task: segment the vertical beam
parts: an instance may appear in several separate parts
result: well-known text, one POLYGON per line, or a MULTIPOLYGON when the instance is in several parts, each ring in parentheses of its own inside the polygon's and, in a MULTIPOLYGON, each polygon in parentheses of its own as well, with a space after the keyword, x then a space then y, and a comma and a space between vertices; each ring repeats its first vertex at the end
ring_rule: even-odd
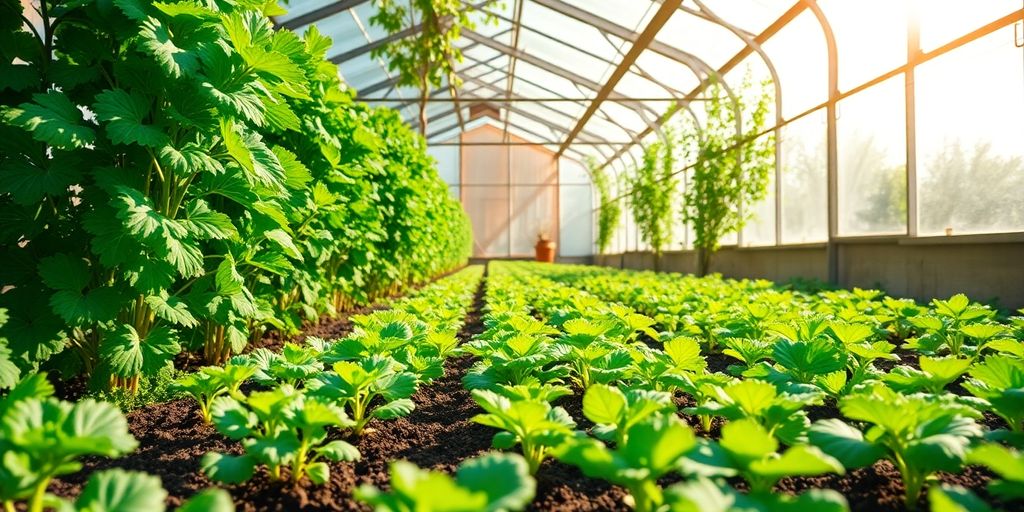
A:
POLYGON ((602 102, 611 94, 618 83, 628 71, 664 25, 672 16, 676 10, 681 4, 683 0, 667 0, 662 5, 637 39, 631 46, 629 51, 600 89, 586 111, 556 153, 556 157, 561 156, 570 145, 589 120, 600 107, 602 102))
POLYGON ((918 207, 919 209, 917 182, 916 122, 915 69, 921 53, 919 25, 914 6, 912 2, 906 6, 910 11, 908 15, 907 67, 905 73, 905 95, 906 103, 905 107, 906 123, 906 169, 907 235, 913 237, 918 235, 919 222, 918 207))

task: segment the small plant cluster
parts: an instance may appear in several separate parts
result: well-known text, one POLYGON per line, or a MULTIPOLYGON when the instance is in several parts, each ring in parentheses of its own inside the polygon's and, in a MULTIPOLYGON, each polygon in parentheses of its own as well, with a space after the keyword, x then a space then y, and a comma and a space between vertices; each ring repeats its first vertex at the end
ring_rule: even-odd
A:
POLYGON ((521 451, 532 473, 544 470, 543 461, 552 457, 627 489, 636 510, 847 510, 846 499, 832 491, 814 489, 798 495, 777 494, 774 487, 782 478, 838 474, 888 459, 901 474, 906 508, 915 509, 926 500, 934 510, 989 510, 994 508, 966 489, 937 482, 940 472, 957 473, 970 464, 985 465, 996 475, 987 493, 1004 503, 1021 499, 1024 402, 1024 316, 1003 318, 994 310, 959 295, 924 306, 869 290, 805 293, 775 288, 766 282, 687 277, 563 265, 545 266, 520 263, 491 263, 484 332, 465 347, 479 359, 463 382, 484 411, 473 420, 497 429, 493 447, 521 451), (581 393, 586 430, 557 402, 581 393), (809 411, 834 403, 840 415, 811 422, 809 411), (708 355, 736 360, 724 373, 708 371, 708 355), (986 428, 980 421, 986 412, 1003 421, 1003 428, 986 428), (663 489, 658 480, 669 473, 684 481, 663 489), (745 492, 736 491, 725 479, 744 481, 745 492))
POLYGON ((276 2, 249 0, 226 2, 125 0, 113 2, 40 0, 26 14, 23 1, 3 0, 0 31, 0 212, 5 220, 0 236, 0 259, 7 263, 0 306, 9 309, 0 356, 4 385, 10 385, 11 375, 50 367, 67 376, 86 374, 97 385, 136 391, 143 377, 156 374, 184 349, 201 355, 208 364, 223 364, 270 328, 294 335, 302 324, 384 296, 464 264, 470 249, 469 221, 437 174, 423 139, 410 130, 395 111, 358 104, 325 55, 332 42, 313 27, 301 35, 275 28, 270 18, 286 13, 276 2))
MULTIPOLYGON (((77 472, 82 468, 82 457, 96 456, 116 458, 131 452, 139 445, 129 431, 126 418, 114 405, 89 399, 72 403, 53 398, 54 389, 43 372, 25 375, 0 401, 0 486, 0 498, 6 511, 14 511, 19 503, 30 512, 41 512, 45 509, 80 511, 115 510, 142 510, 163 512, 166 493, 159 478, 140 472, 130 472, 117 469, 96 472, 91 475, 77 498, 72 501, 46 493, 52 478, 77 472)), ((180 512, 232 512, 234 507, 229 495, 224 490, 212 489, 200 493, 176 510, 180 512)))
POLYGON ((372 421, 387 420, 407 415, 416 407, 411 398, 418 388, 443 375, 445 359, 454 353, 457 343, 456 335, 482 276, 482 267, 472 266, 425 287, 413 295, 391 302, 391 308, 353 317, 354 331, 346 338, 330 341, 309 337, 303 345, 287 343, 279 354, 262 348, 234 358, 224 367, 207 367, 178 381, 178 388, 197 399, 201 416, 224 436, 242 443, 245 453, 238 455, 210 452, 202 458, 202 470, 214 481, 231 484, 249 481, 263 467, 271 480, 288 480, 299 485, 306 480, 317 486, 330 479, 330 463, 356 461, 360 456, 357 447, 338 437, 344 433, 355 439, 364 434, 372 421), (247 393, 241 389, 244 382, 252 382, 255 388, 247 393))

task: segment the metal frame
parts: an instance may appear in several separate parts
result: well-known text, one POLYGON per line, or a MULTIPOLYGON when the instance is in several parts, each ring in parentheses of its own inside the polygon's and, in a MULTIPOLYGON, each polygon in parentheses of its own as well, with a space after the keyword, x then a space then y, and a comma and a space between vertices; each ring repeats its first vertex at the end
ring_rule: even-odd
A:
MULTIPOLYGON (((828 261, 829 279, 838 280, 839 242, 863 237, 840 236, 838 229, 838 164, 836 107, 839 101, 895 76, 905 76, 907 224, 906 234, 881 237, 887 239, 918 236, 917 152, 914 78, 916 66, 1004 27, 1024 19, 1024 9, 1012 12, 928 52, 921 51, 917 26, 908 26, 907 62, 845 92, 838 90, 838 49, 829 21, 816 0, 794 0, 794 4, 757 35, 736 26, 714 12, 701 0, 685 4, 680 0, 650 0, 658 8, 656 14, 645 13, 646 24, 640 33, 562 0, 515 0, 511 16, 485 8, 506 26, 490 37, 472 30, 463 32, 467 62, 456 71, 460 79, 474 87, 459 92, 446 85, 430 93, 428 102, 452 105, 428 117, 431 122, 458 116, 461 123, 432 130, 428 140, 466 127, 461 118, 465 104, 486 102, 501 105, 503 140, 512 129, 545 146, 558 145, 557 157, 569 152, 576 156, 594 155, 604 159, 602 166, 619 176, 636 165, 635 148, 681 110, 698 119, 690 106, 712 82, 720 82, 734 101, 738 101, 723 77, 755 52, 768 68, 775 92, 775 125, 749 139, 774 132, 776 148, 775 177, 775 245, 782 245, 782 127, 815 112, 826 111, 828 261), (821 27, 828 58, 828 92, 824 102, 786 120, 782 114, 783 89, 771 57, 760 47, 804 12, 813 17, 821 27), (672 14, 693 16, 726 29, 743 43, 743 47, 724 64, 715 69, 697 56, 659 41, 655 35, 672 14), (616 52, 616 57, 608 58, 523 23, 523 12, 528 2, 595 29, 616 52), (609 75, 595 81, 530 52, 518 43, 524 30, 608 65, 609 75), (660 81, 637 64, 637 59, 644 51, 660 55, 682 66, 699 79, 697 87, 685 94, 660 81), (560 93, 517 74, 519 61, 564 80, 580 93, 574 96, 560 93), (615 92, 615 85, 626 76, 642 79, 665 91, 665 97, 628 97, 615 92), (608 101, 634 110, 646 129, 631 129, 601 107, 608 101), (595 118, 610 123, 607 129, 621 130, 630 141, 607 141, 592 129, 595 118), (550 98, 516 94, 518 83, 552 94, 550 98), (679 107, 663 115, 650 106, 671 102, 679 107), (477 57, 467 52, 484 47, 496 53, 491 57, 477 57), (559 104, 578 105, 582 111, 578 116, 555 106, 559 104), (539 105, 543 113, 520 106, 527 102, 539 105), (511 33, 511 45, 496 40, 511 33), (502 57, 509 60, 501 66, 493 63, 502 57), (480 68, 483 74, 469 74, 480 68), (551 131, 547 135, 535 131, 551 131)), ((355 9, 369 0, 340 0, 278 24, 284 28, 294 29, 346 12, 360 21, 355 9)), ((357 99, 405 108, 418 100, 401 98, 394 79, 386 79, 365 87, 357 99), (372 93, 387 90, 382 97, 369 97, 372 93)), ((393 41, 416 34, 419 27, 411 27, 400 32, 338 53, 330 60, 343 64, 393 41)), ((617 199, 625 200, 633 191, 620 187, 617 199)), ((639 247, 637 240, 619 240, 624 246, 639 247)), ((623 236, 632 239, 635 229, 623 228, 623 236)), ((686 177, 687 167, 675 172, 686 177)), ((468 6, 475 0, 460 0, 468 6)))

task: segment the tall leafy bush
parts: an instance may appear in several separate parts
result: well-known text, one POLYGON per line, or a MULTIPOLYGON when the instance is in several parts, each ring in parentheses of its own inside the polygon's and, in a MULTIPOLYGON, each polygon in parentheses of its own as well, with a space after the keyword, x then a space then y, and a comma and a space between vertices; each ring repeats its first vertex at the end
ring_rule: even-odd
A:
POLYGON ((675 189, 674 167, 676 162, 674 134, 670 130, 661 141, 649 145, 644 149, 643 164, 637 168, 633 177, 629 180, 632 193, 630 207, 642 238, 650 246, 655 258, 655 270, 659 270, 662 252, 670 241, 672 232, 672 199, 675 189))

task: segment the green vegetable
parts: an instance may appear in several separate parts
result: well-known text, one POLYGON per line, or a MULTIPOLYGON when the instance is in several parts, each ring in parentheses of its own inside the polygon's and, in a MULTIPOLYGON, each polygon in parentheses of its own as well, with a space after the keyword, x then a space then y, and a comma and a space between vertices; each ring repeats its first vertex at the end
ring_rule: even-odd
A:
POLYGON ((845 498, 836 491, 830 490, 813 489, 795 496, 785 494, 759 493, 743 494, 730 487, 719 484, 705 478, 700 478, 696 480, 673 485, 665 490, 665 497, 669 512, 737 512, 741 511, 760 512, 847 512, 849 508, 845 498))
POLYGON ((520 444, 531 475, 535 474, 541 464, 547 457, 550 449, 560 444, 571 435, 576 425, 569 414, 562 407, 552 407, 547 401, 535 399, 525 399, 513 400, 488 390, 472 390, 473 399, 487 412, 473 416, 473 422, 502 430, 493 437, 492 446, 498 449, 508 449, 520 444))
MULTIPOLYGON (((73 503, 49 494, 46 499, 47 505, 61 511, 76 511, 85 512, 106 510, 115 511, 143 510, 148 511, 163 512, 166 508, 164 503, 167 493, 163 488, 159 478, 145 473, 113 469, 94 473, 89 478, 80 494, 73 503)), ((209 489, 199 493, 176 509, 179 512, 233 512, 235 508, 228 493, 220 489, 209 489)))
POLYGON ((981 416, 973 408, 958 403, 954 397, 939 397, 921 394, 903 395, 878 384, 864 392, 846 396, 840 400, 839 407, 845 417, 873 425, 866 433, 838 419, 821 420, 812 425, 808 434, 809 441, 842 462, 846 468, 855 468, 868 465, 883 457, 889 459, 901 473, 906 491, 904 503, 908 509, 915 509, 922 488, 929 476, 938 471, 958 472, 964 462, 970 442, 982 436, 981 428, 973 419, 981 416))
POLYGON ((626 488, 629 492, 633 508, 639 512, 648 512, 659 510, 665 502, 663 490, 658 483, 658 479, 675 470, 683 457, 697 445, 692 431, 675 416, 656 416, 632 426, 626 434, 626 441, 613 450, 594 438, 578 437, 563 444, 553 452, 560 461, 579 467, 586 476, 603 479, 626 488))
POLYGON ((920 370, 907 366, 899 366, 893 369, 883 377, 884 382, 897 391, 908 392, 925 391, 937 394, 942 393, 945 387, 966 372, 973 362, 969 359, 959 359, 952 356, 937 358, 922 356, 919 359, 920 370))
POLYGON ((1024 363, 1019 359, 1003 356, 988 356, 983 362, 975 364, 968 372, 971 377, 964 384, 964 388, 973 395, 986 401, 989 409, 1005 420, 1013 432, 1024 432, 1024 363))
POLYGON ((631 427, 656 415, 675 412, 676 408, 669 393, 637 389, 628 389, 624 392, 617 387, 595 384, 586 391, 583 400, 583 414, 595 424, 594 435, 609 442, 613 440, 618 444, 624 444, 628 438, 628 433, 631 427))
POLYGON ((504 512, 520 510, 526 507, 534 497, 536 484, 528 472, 526 463, 520 455, 492 453, 465 461, 458 468, 454 478, 444 473, 423 470, 406 461, 395 461, 390 464, 391 492, 385 492, 371 485, 364 485, 355 490, 356 499, 370 505, 378 512, 402 512, 418 510, 439 512, 472 511, 504 512))
POLYGON ((357 435, 362 435, 366 424, 374 418, 387 420, 408 415, 416 406, 410 398, 417 391, 418 379, 416 374, 402 370, 402 365, 393 359, 382 356, 375 356, 358 361, 340 361, 334 364, 331 372, 322 373, 306 383, 312 395, 336 403, 350 411, 354 423, 353 432, 357 435))
POLYGON ((178 380, 175 384, 176 388, 187 393, 197 400, 203 420, 208 424, 212 422, 212 404, 217 397, 226 394, 239 399, 239 387, 247 380, 255 374, 257 370, 256 366, 246 365, 230 364, 223 367, 205 367, 178 380))

